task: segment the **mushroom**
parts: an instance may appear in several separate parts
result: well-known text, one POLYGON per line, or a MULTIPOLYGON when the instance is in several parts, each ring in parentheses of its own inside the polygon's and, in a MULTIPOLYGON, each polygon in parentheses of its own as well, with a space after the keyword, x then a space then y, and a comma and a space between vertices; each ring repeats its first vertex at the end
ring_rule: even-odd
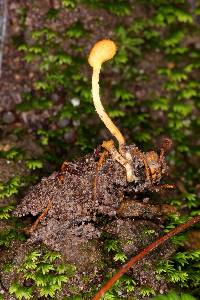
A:
POLYGON ((93 47, 90 52, 89 56, 88 61, 90 65, 93 69, 92 82, 92 93, 94 105, 97 112, 99 116, 105 125, 111 133, 117 140, 119 144, 119 153, 114 145, 114 141, 105 141, 102 145, 111 155, 113 159, 117 161, 125 167, 127 176, 127 181, 131 182, 137 179, 133 172, 133 168, 131 163, 132 161, 132 157, 129 151, 125 151, 125 139, 120 131, 112 121, 105 111, 103 106, 101 102, 99 91, 99 78, 101 67, 104 62, 109 60, 113 58, 116 53, 117 48, 115 44, 112 40, 105 39, 97 42, 93 47))
POLYGON ((118 140, 119 144, 119 148, 120 148, 125 144, 125 140, 122 134, 109 117, 105 111, 103 105, 102 105, 99 93, 99 76, 101 69, 101 67, 104 62, 113 58, 116 52, 117 48, 114 42, 110 40, 106 39, 97 42, 93 47, 90 52, 89 56, 88 61, 90 65, 93 69, 92 82, 92 93, 94 104, 94 105, 99 116, 105 125, 112 134, 118 140))

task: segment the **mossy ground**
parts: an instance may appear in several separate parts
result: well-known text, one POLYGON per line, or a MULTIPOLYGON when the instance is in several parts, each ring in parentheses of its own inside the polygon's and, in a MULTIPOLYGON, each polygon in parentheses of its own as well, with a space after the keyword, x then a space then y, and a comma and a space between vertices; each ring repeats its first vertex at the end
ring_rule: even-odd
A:
MULTIPOLYGON (((21 246, 25 237, 20 229, 34 221, 32 217, 21 221, 10 216, 13 208, 26 192, 27 188, 59 168, 63 161, 79 157, 93 150, 105 139, 111 138, 96 115, 91 99, 90 86, 91 70, 86 62, 89 50, 95 41, 102 38, 111 38, 118 43, 118 52, 112 63, 106 65, 102 76, 101 93, 106 109, 124 134, 129 144, 135 143, 144 150, 156 147, 160 137, 165 136, 172 138, 174 145, 168 159, 170 166, 169 181, 174 182, 177 188, 173 193, 164 193, 158 196, 148 194, 152 199, 161 198, 163 202, 175 205, 181 216, 172 215, 165 224, 166 230, 172 228, 189 216, 199 214, 199 199, 200 193, 199 176, 200 146, 199 133, 200 126, 199 109, 199 97, 200 87, 199 76, 200 40, 199 36, 200 28, 200 6, 198 1, 171 0, 123 1, 57 0, 51 1, 10 1, 8 8, 8 27, 4 50, 4 57, 0 82, 0 139, 1 170, 0 179, 0 200, 2 204, 0 210, 1 228, 5 227, 0 242, 2 249, 2 265, 5 259, 12 263, 13 255, 13 248, 21 246)), ((199 295, 199 255, 189 256, 187 261, 176 258, 158 267, 159 276, 166 275, 168 281, 196 295, 199 295)), ((177 251, 181 253, 199 247, 192 239, 192 231, 184 247, 185 234, 175 238, 174 242, 180 247, 177 251)), ((134 289, 135 284, 125 278, 125 285, 117 287, 110 292, 107 299, 119 299, 119 291, 127 287, 130 292, 134 289)), ((143 285, 137 297, 150 297, 155 292, 143 285)), ((118 258, 123 262, 123 256, 118 248, 118 258)), ((196 226, 195 232, 199 237, 199 227, 196 226)), ((27 288, 31 288, 34 284, 29 282, 27 288)), ((94 283, 91 293, 96 292, 94 283)), ((113 262, 112 268, 120 266, 113 262)), ((25 290, 25 294, 28 300, 29 292, 25 290)), ((152 229, 146 228, 150 235, 152 229)), ((81 291, 74 291, 78 296, 81 291)))

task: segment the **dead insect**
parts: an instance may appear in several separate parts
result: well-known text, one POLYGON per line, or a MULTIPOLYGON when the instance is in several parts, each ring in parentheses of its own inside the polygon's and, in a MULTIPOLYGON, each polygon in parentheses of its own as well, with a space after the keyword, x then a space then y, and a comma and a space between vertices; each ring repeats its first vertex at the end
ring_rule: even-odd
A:
POLYGON ((151 182, 152 186, 151 188, 149 189, 158 191, 162 189, 173 189, 175 186, 172 184, 166 184, 155 186, 157 185, 154 184, 159 183, 163 176, 166 172, 166 164, 164 155, 161 151, 161 154, 159 155, 154 151, 150 151, 144 154, 144 162, 145 168, 146 180, 151 182))
MULTIPOLYGON (((166 171, 166 167, 165 156, 166 154, 170 149, 172 145, 172 141, 168 138, 164 138, 166 139, 163 139, 161 144, 160 147, 160 153, 159 155, 154 151, 150 151, 144 154, 144 163, 145 167, 146 179, 151 181, 153 183, 152 184, 160 181, 164 173, 165 175, 166 171)), ((168 186, 168 188, 174 187, 173 185, 166 185, 166 187, 168 186)))

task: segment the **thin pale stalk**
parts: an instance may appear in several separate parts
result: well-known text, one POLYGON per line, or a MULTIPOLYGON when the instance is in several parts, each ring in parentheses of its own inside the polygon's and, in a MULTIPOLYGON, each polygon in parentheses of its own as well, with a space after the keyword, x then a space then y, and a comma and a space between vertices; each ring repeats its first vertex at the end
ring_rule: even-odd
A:
POLYGON ((95 108, 98 114, 105 125, 111 133, 117 139, 119 143, 119 147, 125 144, 125 141, 123 136, 119 130, 112 121, 105 111, 100 99, 99 76, 101 68, 101 67, 97 68, 93 68, 92 83, 92 92, 95 108))

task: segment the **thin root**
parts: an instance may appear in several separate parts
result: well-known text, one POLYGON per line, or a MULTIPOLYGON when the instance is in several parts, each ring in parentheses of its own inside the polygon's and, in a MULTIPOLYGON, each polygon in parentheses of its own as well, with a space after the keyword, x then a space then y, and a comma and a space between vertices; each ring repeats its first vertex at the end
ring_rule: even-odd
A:
POLYGON ((52 200, 49 200, 49 201, 47 206, 41 214, 37 219, 31 226, 32 227, 26 228, 24 229, 25 233, 29 235, 31 235, 36 229, 38 225, 44 218, 47 214, 49 210, 52 206, 52 200))
POLYGON ((108 155, 108 151, 106 150, 104 150, 102 154, 101 152, 100 158, 96 165, 96 172, 93 184, 93 198, 94 202, 96 200, 97 186, 98 173, 105 160, 107 155, 108 155))
POLYGON ((134 175, 132 166, 129 160, 123 157, 117 150, 114 145, 113 139, 109 141, 104 141, 102 145, 102 147, 106 149, 110 154, 112 156, 113 160, 116 160, 118 162, 126 169, 127 179, 128 182, 132 182, 137 180, 137 177, 134 175))

